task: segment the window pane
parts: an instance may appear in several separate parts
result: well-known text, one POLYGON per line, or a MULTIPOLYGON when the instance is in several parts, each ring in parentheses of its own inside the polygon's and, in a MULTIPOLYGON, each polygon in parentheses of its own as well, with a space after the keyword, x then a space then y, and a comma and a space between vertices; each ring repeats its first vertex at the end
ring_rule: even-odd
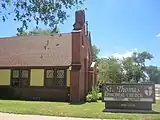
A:
POLYGON ((54 80, 54 85, 57 86, 65 86, 65 78, 56 78, 58 79, 54 80))
POLYGON ((27 79, 21 79, 21 87, 28 87, 29 85, 29 80, 27 79))
POLYGON ((19 70, 13 70, 13 76, 11 77, 15 78, 19 78, 19 70))
POLYGON ((22 78, 28 78, 29 77, 29 73, 28 72, 30 71, 26 70, 22 70, 22 78))
POLYGON ((64 78, 64 70, 57 70, 57 78, 64 78))
POLYGON ((46 79, 45 82, 45 86, 49 87, 53 87, 53 79, 46 79))
POLYGON ((12 82, 12 86, 15 87, 19 87, 20 83, 19 79, 13 79, 12 82))
POLYGON ((57 70, 56 79, 54 81, 54 85, 59 86, 65 86, 66 81, 65 80, 65 70, 57 70))
POLYGON ((46 78, 53 78, 54 76, 53 77, 54 71, 55 70, 47 70, 46 73, 46 78))

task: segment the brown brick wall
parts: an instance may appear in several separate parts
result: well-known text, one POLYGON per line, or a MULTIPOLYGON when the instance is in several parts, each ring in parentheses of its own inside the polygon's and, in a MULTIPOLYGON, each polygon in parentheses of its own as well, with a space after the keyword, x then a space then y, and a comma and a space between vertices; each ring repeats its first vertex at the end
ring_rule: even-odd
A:
MULTIPOLYGON (((71 102, 77 102, 82 101, 85 99, 85 95, 87 94, 92 83, 89 83, 92 81, 90 76, 88 75, 89 67, 91 64, 93 59, 92 55, 93 55, 91 43, 90 36, 89 32, 86 36, 85 25, 85 16, 84 11, 78 11, 80 12, 76 12, 75 19, 74 30, 72 33, 72 62, 71 79, 70 94, 70 98, 71 102), (87 57, 87 55, 90 55, 88 58, 87 57), (88 49, 90 53, 88 54, 88 49), (87 59, 90 58, 90 61, 87 59)), ((92 78, 93 80, 93 77, 92 78)))
POLYGON ((20 100, 18 99, 25 100, 34 100, 51 101, 66 101, 66 103, 69 99, 68 100, 69 89, 68 87, 64 88, 65 87, 57 88, 53 88, 37 87, 20 88, 13 88, 9 86, 0 86, 0 98, 3 99, 15 99, 20 100))

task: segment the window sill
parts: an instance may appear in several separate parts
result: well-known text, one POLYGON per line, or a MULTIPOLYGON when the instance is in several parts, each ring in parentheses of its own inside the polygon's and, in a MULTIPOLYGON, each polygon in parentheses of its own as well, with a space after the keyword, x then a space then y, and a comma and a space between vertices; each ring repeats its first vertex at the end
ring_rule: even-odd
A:
POLYGON ((65 86, 54 86, 50 87, 44 86, 44 88, 51 89, 64 89, 65 87, 65 89, 69 87, 65 86))

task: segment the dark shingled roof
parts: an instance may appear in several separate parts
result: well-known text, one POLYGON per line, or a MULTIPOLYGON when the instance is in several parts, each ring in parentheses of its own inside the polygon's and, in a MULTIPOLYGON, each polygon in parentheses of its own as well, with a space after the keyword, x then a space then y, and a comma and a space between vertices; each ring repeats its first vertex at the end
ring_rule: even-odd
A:
POLYGON ((72 55, 72 37, 71 33, 65 33, 61 34, 48 35, 30 36, 20 36, 16 37, 0 38, 0 67, 6 67, 31 66, 67 66, 71 65, 72 55))

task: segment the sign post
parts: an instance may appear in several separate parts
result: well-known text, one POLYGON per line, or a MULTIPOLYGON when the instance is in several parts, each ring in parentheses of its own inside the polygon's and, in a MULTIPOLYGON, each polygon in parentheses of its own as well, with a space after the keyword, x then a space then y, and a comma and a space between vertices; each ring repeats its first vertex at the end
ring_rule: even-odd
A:
POLYGON ((103 84, 102 99, 103 102, 105 102, 105 107, 104 111, 125 112, 151 112, 152 110, 152 103, 155 103, 155 85, 153 84, 103 84))

